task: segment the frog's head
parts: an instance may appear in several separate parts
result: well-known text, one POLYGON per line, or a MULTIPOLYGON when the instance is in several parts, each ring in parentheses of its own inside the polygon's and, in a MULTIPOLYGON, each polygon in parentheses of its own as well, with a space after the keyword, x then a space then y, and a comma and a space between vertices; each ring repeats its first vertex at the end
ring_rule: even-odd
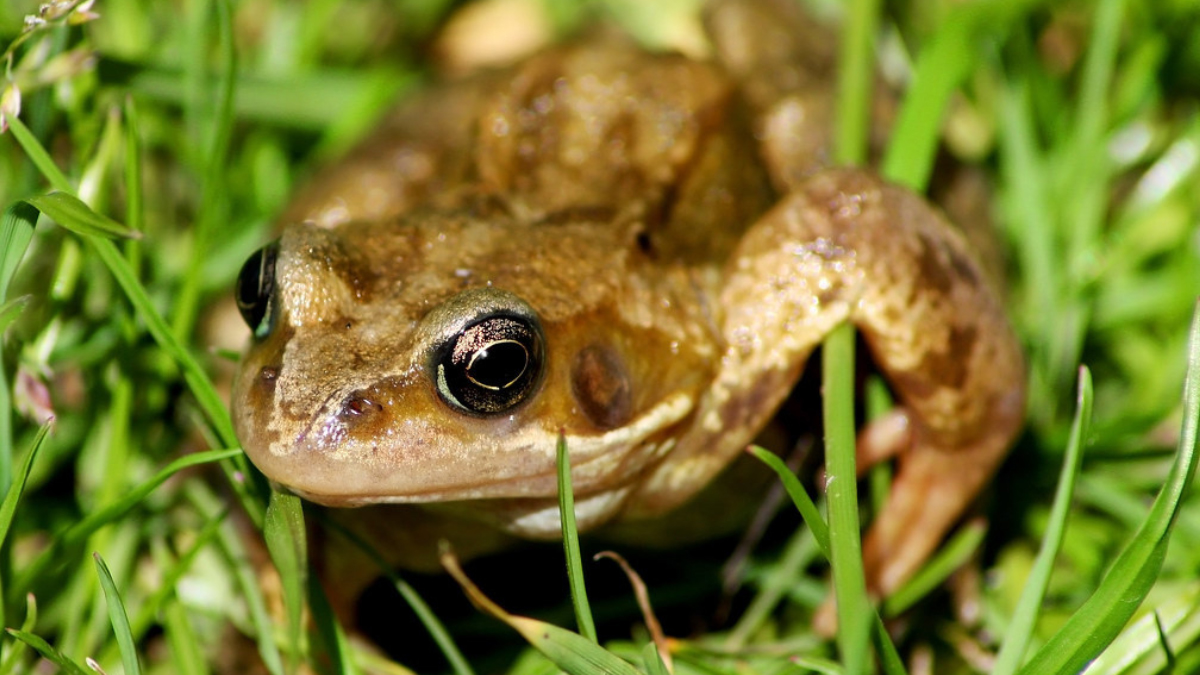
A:
POLYGON ((240 310, 254 332, 233 390, 235 428, 250 458, 270 478, 311 500, 330 505, 551 496, 555 495, 555 447, 561 433, 569 444, 576 488, 582 495, 622 490, 671 447, 670 430, 693 411, 696 390, 705 378, 707 339, 695 335, 694 321, 681 321, 650 282, 632 282, 638 247, 617 246, 600 228, 558 224, 551 228, 437 215, 398 225, 354 223, 327 230, 306 223, 286 228, 280 240, 253 255, 241 273, 237 291, 240 310))

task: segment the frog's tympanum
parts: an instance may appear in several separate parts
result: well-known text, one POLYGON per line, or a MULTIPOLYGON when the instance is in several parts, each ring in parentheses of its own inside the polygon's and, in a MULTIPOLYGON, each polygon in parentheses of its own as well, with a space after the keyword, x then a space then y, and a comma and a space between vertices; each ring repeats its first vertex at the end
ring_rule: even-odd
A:
POLYGON ((828 169, 830 45, 785 2, 719 2, 707 15, 715 56, 710 62, 647 52, 609 34, 551 49, 506 70, 443 85, 411 100, 346 160, 313 181, 286 215, 279 240, 251 257, 238 283, 238 303, 254 333, 232 395, 236 429, 250 458, 271 480, 315 503, 347 508, 336 513, 404 564, 428 566, 443 535, 468 553, 495 547, 501 537, 559 537, 554 450, 560 433, 568 443, 580 529, 646 520, 686 506, 768 425, 801 376, 808 357, 835 325, 851 321, 898 400, 894 412, 865 430, 860 445, 864 461, 896 455, 898 468, 891 494, 865 539, 866 570, 873 589, 886 594, 914 572, 992 476, 1019 428, 1024 402, 1022 358, 997 296, 960 232, 922 198, 860 169, 828 169))

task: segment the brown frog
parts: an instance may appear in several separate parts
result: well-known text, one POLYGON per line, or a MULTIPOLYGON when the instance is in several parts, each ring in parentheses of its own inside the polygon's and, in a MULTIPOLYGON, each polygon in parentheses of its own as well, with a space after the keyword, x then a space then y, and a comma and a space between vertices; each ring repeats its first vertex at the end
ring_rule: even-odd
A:
POLYGON ((867 534, 864 552, 871 588, 885 594, 913 574, 994 473, 1020 427, 1024 405, 1023 360, 1000 303, 960 233, 923 199, 862 169, 825 169, 830 126, 828 38, 786 2, 720 2, 709 9, 708 24, 717 57, 713 62, 649 53, 611 35, 545 51, 510 69, 441 86, 414 98, 342 163, 317 177, 286 214, 280 239, 250 258, 238 283, 239 306, 254 333, 232 395, 236 428, 250 458, 271 480, 315 503, 341 508, 334 517, 369 537, 399 564, 431 566, 438 536, 450 536, 468 554, 496 547, 506 537, 558 537, 554 446, 561 433, 569 446, 580 529, 646 520, 682 507, 727 467, 773 418, 823 337, 842 321, 854 323, 899 401, 895 411, 864 431, 859 450, 863 463, 895 455, 899 467, 889 499, 867 534))

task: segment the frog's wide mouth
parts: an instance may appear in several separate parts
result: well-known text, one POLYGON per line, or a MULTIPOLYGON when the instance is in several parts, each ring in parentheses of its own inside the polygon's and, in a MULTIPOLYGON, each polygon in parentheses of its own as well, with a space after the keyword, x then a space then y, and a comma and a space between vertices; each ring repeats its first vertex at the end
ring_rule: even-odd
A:
MULTIPOLYGON (((328 506, 347 507, 386 503, 414 503, 503 498, 545 498, 557 495, 556 452, 559 430, 531 424, 502 434, 475 433, 467 437, 416 419, 402 420, 402 434, 394 430, 365 439, 348 435, 336 415, 322 414, 291 444, 274 444, 264 452, 246 448, 256 466, 271 479, 308 500, 328 506)), ((565 435, 572 465, 572 478, 577 494, 586 495, 626 485, 673 448, 675 441, 663 432, 687 416, 695 406, 689 395, 677 392, 619 428, 592 435, 565 435)))

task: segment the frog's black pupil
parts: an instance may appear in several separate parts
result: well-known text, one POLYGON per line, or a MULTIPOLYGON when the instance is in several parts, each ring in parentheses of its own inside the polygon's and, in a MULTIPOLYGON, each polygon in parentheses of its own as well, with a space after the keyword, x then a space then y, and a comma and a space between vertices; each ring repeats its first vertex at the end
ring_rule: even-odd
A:
POLYGON ((240 271, 236 284, 235 295, 238 309, 246 323, 259 338, 270 330, 270 310, 275 289, 275 264, 278 248, 274 243, 260 249, 250 256, 240 271))
POLYGON ((542 344, 540 333, 528 318, 516 316, 493 316, 482 319, 459 332, 443 349, 437 363, 438 391, 446 401, 457 407, 476 414, 497 414, 508 410, 523 401, 535 386, 541 368, 542 344))
POLYGON ((529 356, 524 346, 512 340, 492 342, 474 354, 467 369, 467 375, 471 381, 488 388, 501 389, 511 385, 517 381, 527 368, 529 356))

